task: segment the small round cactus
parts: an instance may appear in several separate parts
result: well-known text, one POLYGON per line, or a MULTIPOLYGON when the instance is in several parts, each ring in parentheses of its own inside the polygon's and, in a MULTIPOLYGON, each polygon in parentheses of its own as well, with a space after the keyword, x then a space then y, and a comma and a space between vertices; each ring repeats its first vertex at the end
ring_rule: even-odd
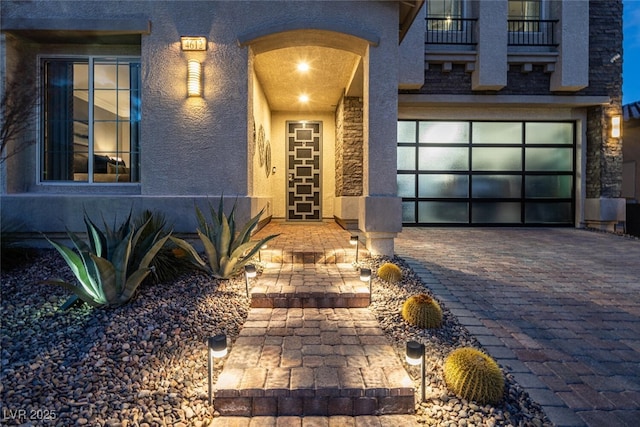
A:
POLYGON ((497 363, 490 357, 478 349, 468 347, 464 347, 455 350, 448 355, 444 364, 444 378, 448 388, 459 397, 482 404, 497 404, 502 400, 504 392, 504 377, 497 363))
POLYGON ((405 321, 412 325, 422 328, 439 328, 442 321, 442 310, 437 301, 425 294, 410 296, 403 305, 402 310, 402 316, 405 321))
POLYGON ((396 265, 392 263, 387 262, 380 266, 377 272, 378 277, 390 283, 397 283, 402 277, 402 272, 400 268, 396 265))

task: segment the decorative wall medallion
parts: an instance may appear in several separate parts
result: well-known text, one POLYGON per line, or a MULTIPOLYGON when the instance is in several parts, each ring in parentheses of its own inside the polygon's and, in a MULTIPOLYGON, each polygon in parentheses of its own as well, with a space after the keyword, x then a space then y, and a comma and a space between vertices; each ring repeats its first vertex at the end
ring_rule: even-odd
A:
POLYGON ((263 167, 265 160, 265 133, 264 129, 262 125, 260 125, 257 137, 257 148, 259 156, 259 165, 263 167))
POLYGON ((268 179, 271 174, 271 150, 270 141, 268 140, 267 139, 266 143, 264 155, 265 157, 265 162, 266 176, 268 179))

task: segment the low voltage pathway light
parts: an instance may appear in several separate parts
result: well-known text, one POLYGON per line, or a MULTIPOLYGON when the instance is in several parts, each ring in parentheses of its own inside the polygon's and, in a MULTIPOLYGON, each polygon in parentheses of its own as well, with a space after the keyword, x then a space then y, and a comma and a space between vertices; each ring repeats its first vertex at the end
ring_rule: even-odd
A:
POLYGON ((367 268, 361 268, 360 271, 360 280, 364 282, 368 282, 369 292, 369 301, 371 304, 371 273, 372 275, 371 269, 367 268))
POLYGON ((356 246, 356 251, 355 260, 356 264, 358 262, 359 244, 359 239, 357 235, 352 235, 350 238, 350 244, 356 246))
POLYGON ((226 335, 222 334, 223 335, 218 335, 208 338, 208 391, 209 405, 213 405, 212 387, 213 389, 213 372, 214 358, 220 358, 226 356, 227 352, 227 339, 226 335))
POLYGON ((246 289, 246 293, 247 299, 249 296, 249 278, 253 278, 257 276, 256 267, 252 264, 247 264, 245 267, 245 273, 246 289))
POLYGON ((425 385, 426 371, 425 348, 424 344, 419 343, 415 341, 409 341, 406 345, 406 360, 408 364, 416 366, 421 364, 421 402, 425 402, 425 385))

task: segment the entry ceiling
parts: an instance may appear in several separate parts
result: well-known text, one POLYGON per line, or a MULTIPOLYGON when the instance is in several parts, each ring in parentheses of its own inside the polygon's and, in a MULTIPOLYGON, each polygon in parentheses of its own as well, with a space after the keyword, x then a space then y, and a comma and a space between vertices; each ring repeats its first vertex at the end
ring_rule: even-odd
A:
POLYGON ((347 92, 350 96, 362 96, 360 56, 350 52, 330 48, 315 46, 303 46, 278 49, 256 55, 254 63, 255 72, 272 111, 328 111, 333 112, 343 93, 347 92), (298 71, 298 64, 302 62, 306 62, 310 68, 306 71, 298 71), (304 94, 308 96, 307 103, 299 101, 299 96, 304 94))

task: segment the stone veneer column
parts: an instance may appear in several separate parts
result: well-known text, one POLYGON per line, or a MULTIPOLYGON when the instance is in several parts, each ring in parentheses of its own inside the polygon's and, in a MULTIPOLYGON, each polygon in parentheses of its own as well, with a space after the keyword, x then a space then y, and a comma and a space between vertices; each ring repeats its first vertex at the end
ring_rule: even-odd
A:
POLYGON ((336 186, 335 191, 334 218, 344 229, 358 229, 358 210, 359 198, 362 194, 363 127, 362 116, 362 99, 357 97, 342 97, 336 111, 336 149, 335 160, 336 186))
POLYGON ((590 34, 608 34, 608 37, 590 37, 590 63, 599 65, 591 68, 590 81, 606 82, 606 88, 611 102, 607 105, 588 108, 587 114, 586 193, 584 216, 585 226, 614 231, 617 222, 625 221, 625 199, 621 198, 622 176, 622 139, 611 137, 611 116, 622 115, 621 103, 622 93, 621 61, 616 58, 616 54, 621 54, 622 44, 622 1, 612 1, 610 2, 589 2, 589 22, 590 34))

